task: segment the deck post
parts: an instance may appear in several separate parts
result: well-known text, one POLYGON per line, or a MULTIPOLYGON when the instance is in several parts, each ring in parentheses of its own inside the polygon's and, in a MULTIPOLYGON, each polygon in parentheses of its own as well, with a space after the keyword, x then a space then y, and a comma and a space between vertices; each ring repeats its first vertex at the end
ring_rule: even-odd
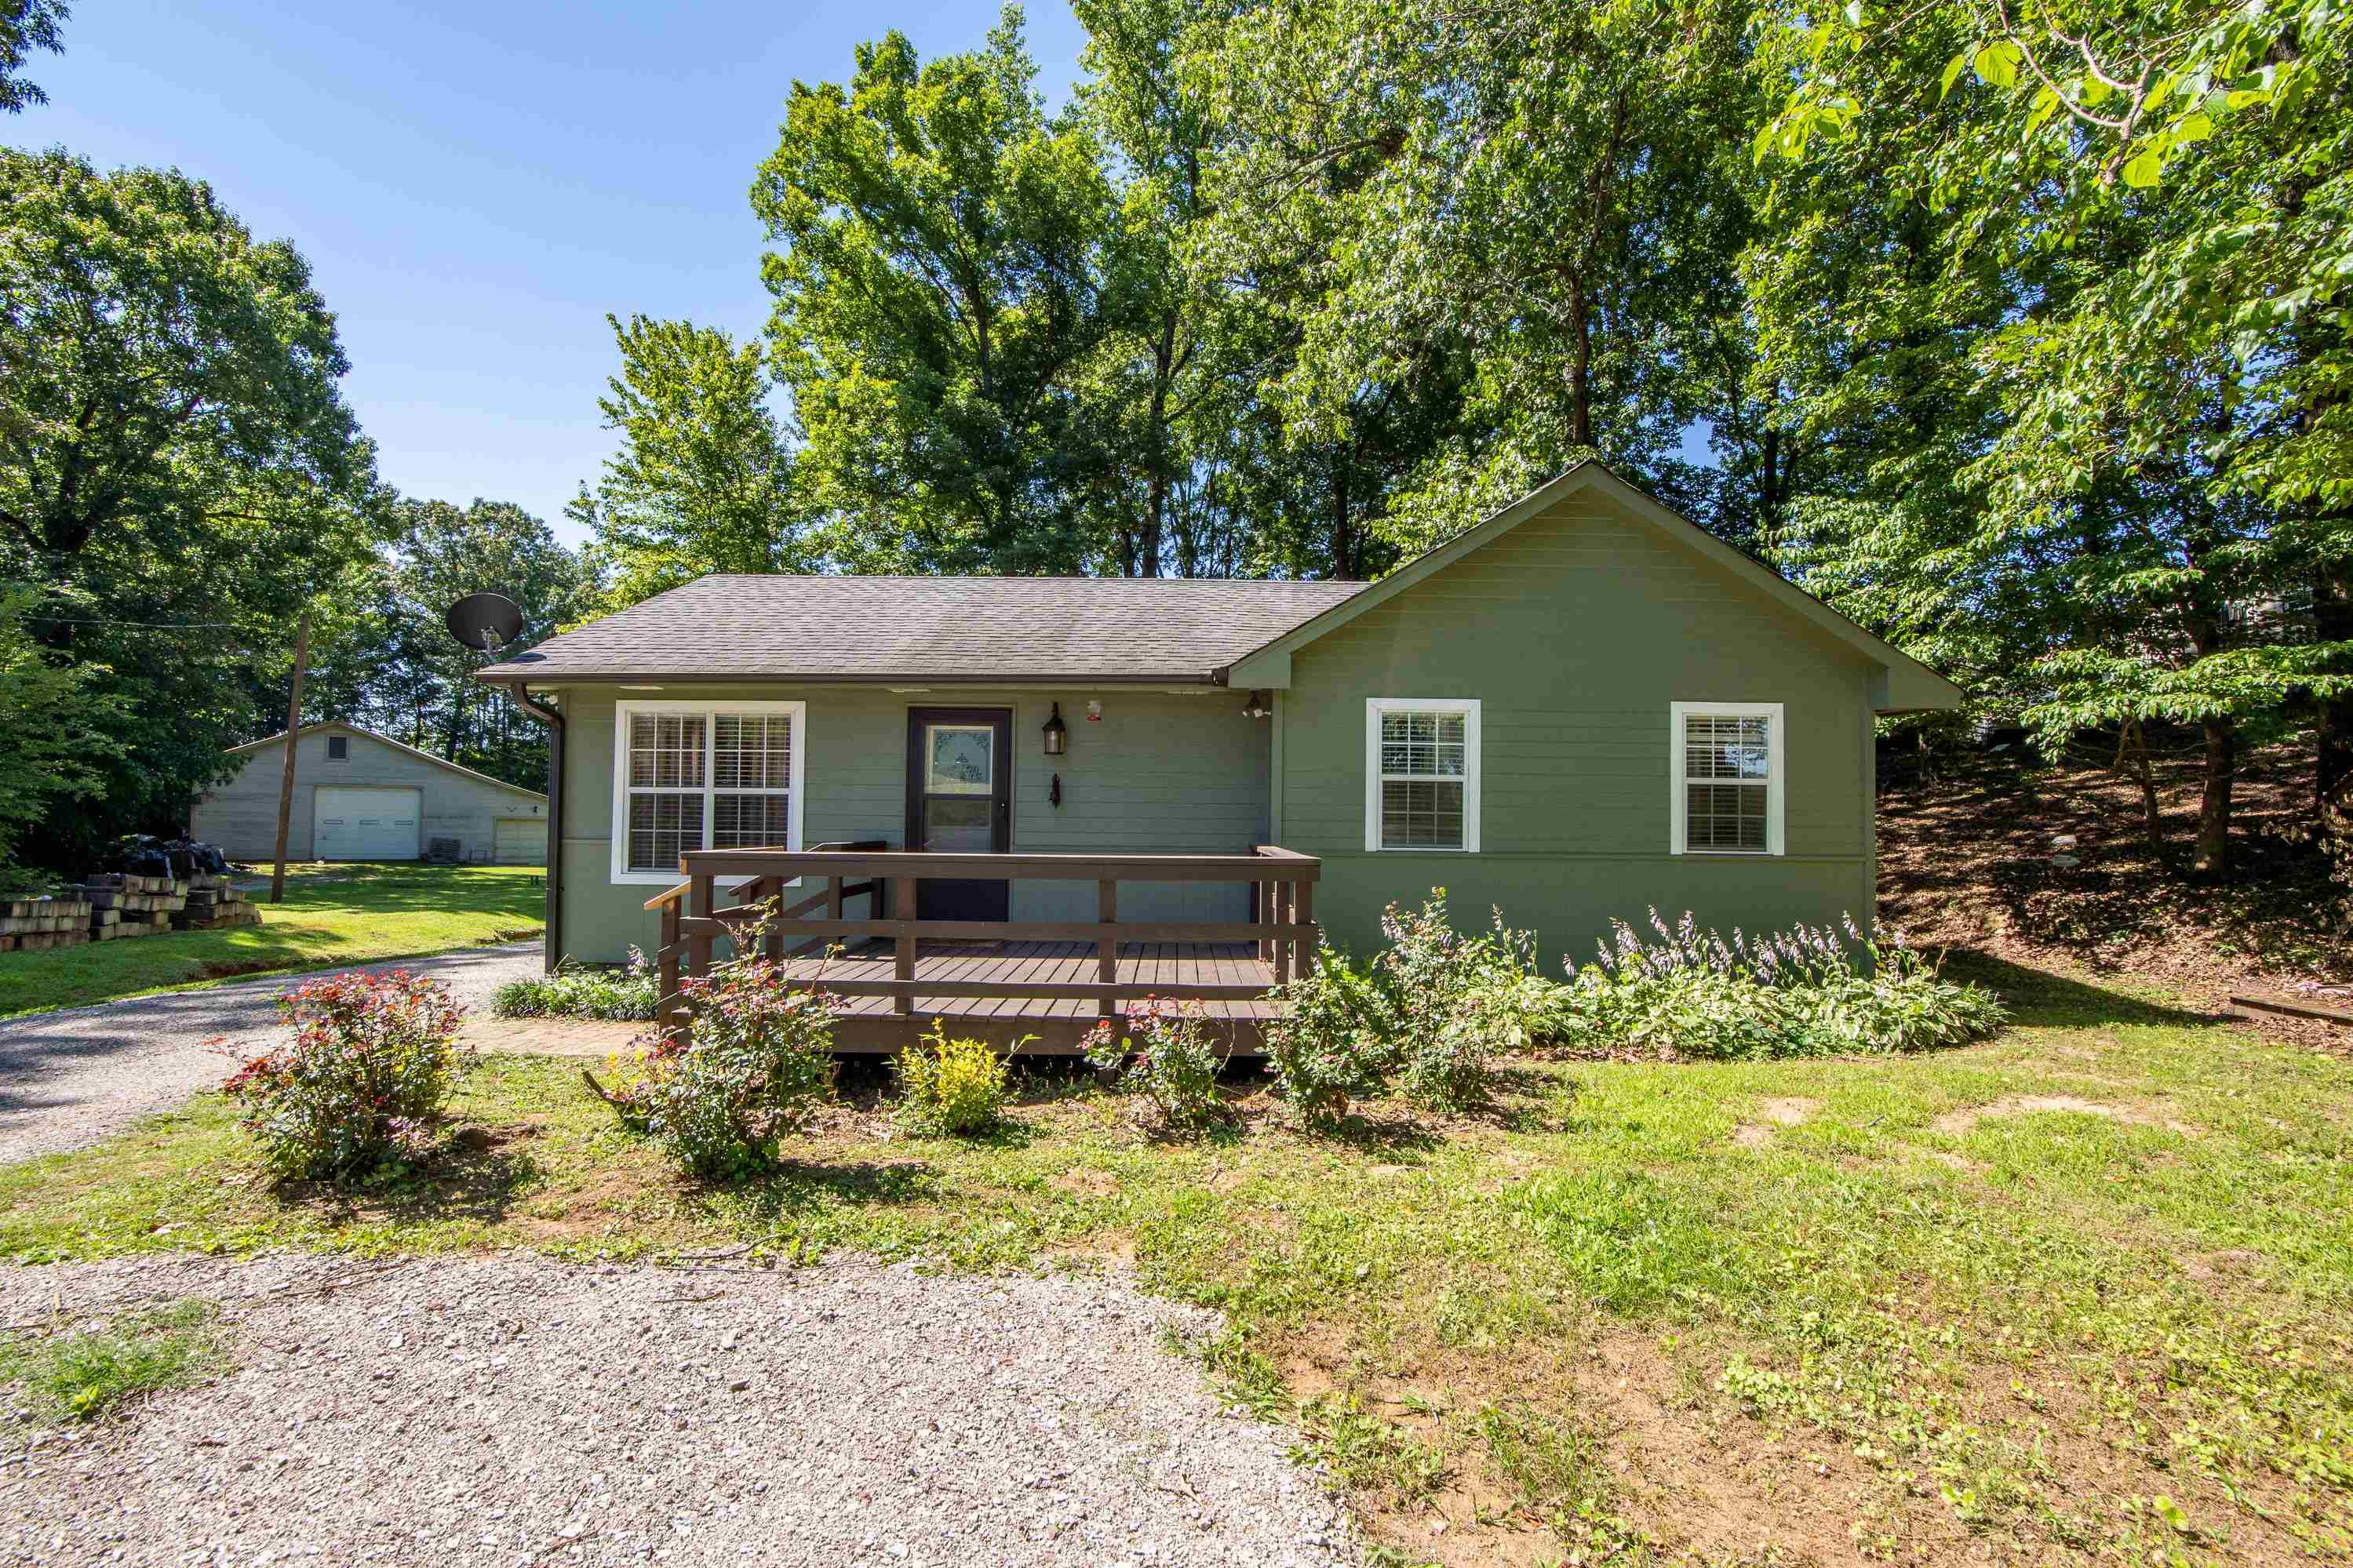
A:
MULTIPOLYGON (((712 962, 712 942, 708 926, 702 926, 687 939, 687 957, 686 974, 691 977, 708 976, 712 962)), ((714 911, 714 879, 708 873, 691 874, 690 913, 701 921, 709 921, 714 911)))
POLYGON ((657 1032, 665 1037, 671 1037, 679 1028, 672 1009, 679 992, 681 973, 680 956, 680 913, 678 898, 670 897, 662 903, 659 915, 660 932, 657 956, 658 976, 657 1032))
POLYGON ((892 916, 902 923, 896 944, 894 977, 902 984, 893 995, 893 1011, 902 1015, 913 1015, 913 986, 916 973, 917 938, 913 927, 918 907, 915 879, 902 877, 892 879, 892 916))
MULTIPOLYGON (((1098 919, 1103 928, 1095 942, 1099 982, 1107 985, 1117 983, 1117 957, 1120 945, 1116 930, 1118 884, 1116 879, 1103 879, 1099 881, 1098 919)), ((1099 1016, 1108 1019, 1117 1016, 1117 1002, 1107 996, 1100 1000, 1097 1010, 1099 1016)))
MULTIPOLYGON (((776 902, 778 916, 782 911, 782 896, 786 884, 784 878, 762 879, 754 889, 754 902, 762 902, 773 897, 776 902)), ((784 956, 785 944, 782 931, 772 925, 765 934, 763 944, 765 955, 771 962, 780 962, 784 956)))
MULTIPOLYGON (((1291 977, 1293 943, 1287 930, 1271 940, 1274 984, 1278 986, 1285 985, 1291 977)), ((1275 890, 1274 915, 1271 923, 1286 928, 1291 922, 1291 904, 1295 883, 1282 881, 1272 884, 1275 890)))
POLYGON ((1295 885, 1296 907, 1293 912, 1293 922, 1299 929, 1296 940, 1294 972, 1303 980, 1314 972, 1321 936, 1314 924, 1314 879, 1303 879, 1295 885))

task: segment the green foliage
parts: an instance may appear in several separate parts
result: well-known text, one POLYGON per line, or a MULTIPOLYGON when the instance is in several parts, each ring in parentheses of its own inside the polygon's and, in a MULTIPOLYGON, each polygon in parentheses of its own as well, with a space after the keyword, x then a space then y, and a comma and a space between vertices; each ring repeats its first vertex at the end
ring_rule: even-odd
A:
POLYGON ((74 864, 121 832, 177 822, 191 795, 233 771, 223 748, 250 737, 259 674, 246 649, 282 649, 303 598, 364 555, 383 529, 370 447, 359 437, 337 384, 346 367, 332 319, 290 244, 257 241, 205 184, 174 172, 134 169, 106 174, 64 152, 0 151, 0 580, 46 584, 80 595, 38 631, 53 662, 90 669, 89 691, 122 700, 91 714, 109 743, 93 757, 103 786, 90 805, 52 819, 40 849, 54 864, 74 864))
POLYGON ((1533 935, 1504 927, 1500 909, 1493 911, 1490 933, 1466 938, 1451 926, 1444 888, 1434 888, 1420 909, 1409 910, 1392 902, 1384 911, 1381 928, 1389 944, 1373 962, 1389 1001, 1391 1067, 1407 1096, 1431 1109, 1463 1110, 1489 1097, 1495 1055, 1525 1048, 1546 991, 1535 970, 1533 935))
POLYGON ((1201 1002, 1149 999, 1128 1005, 1124 1031, 1106 1019, 1098 1024, 1086 1039, 1082 1052, 1092 1067, 1111 1078, 1118 1089, 1143 1096, 1163 1129, 1179 1132, 1198 1131, 1220 1118, 1224 1109, 1216 1090, 1222 1060, 1201 1002))
POLYGON ((58 600, 36 587, 0 583, 0 885, 9 876, 16 839, 61 800, 89 796, 100 786, 92 760, 111 751, 115 743, 98 726, 122 719, 119 696, 93 696, 89 688, 102 671, 52 661, 32 635, 27 618, 35 610, 54 605, 70 608, 73 599, 58 600))
POLYGON ((492 997, 492 1013, 504 1017, 578 1017, 619 1020, 652 1020, 658 1000, 659 976, 645 955, 633 945, 627 966, 619 970, 575 964, 567 960, 552 974, 511 982, 498 987, 492 997))
POLYGON ((964 1136, 986 1132, 998 1124, 1008 1092, 1008 1059, 988 1044, 975 1038, 948 1038, 942 1022, 938 1020, 918 1043, 894 1055, 892 1065, 902 1092, 892 1118, 902 1129, 925 1137, 964 1136))
POLYGON ((1944 980, 1932 962, 1892 933, 1866 938, 1850 924, 1846 933, 1801 926, 1753 940, 1736 931, 1729 943, 1714 931, 1701 931, 1688 911, 1672 929, 1652 910, 1655 941, 1645 941, 1623 921, 1614 922, 1616 935, 1570 986, 1554 988, 1546 1016, 1546 1032, 1571 1047, 1604 1050, 1641 1048, 1689 1058, 1744 1059, 1909 1051, 1960 1045, 1990 1035, 2007 1016, 2000 1002, 1979 985, 1944 980))
MULTIPOLYGON (((548 742, 543 726, 519 710, 504 688, 473 680, 472 674, 494 657, 457 644, 445 630, 446 611, 457 600, 478 590, 502 593, 522 609, 524 626, 518 638, 493 656, 504 659, 526 651, 580 614, 596 584, 582 557, 558 542, 546 523, 512 503, 478 499, 464 509, 443 501, 403 500, 388 509, 396 552, 353 566, 331 592, 321 595, 304 700, 306 721, 345 719, 522 787, 545 789, 548 742)), ((282 725, 282 707, 269 731, 282 725)))
POLYGON ((765 257, 763 272, 774 299, 773 358, 807 441, 797 461, 817 503, 835 515, 834 552, 856 569, 1073 573, 1088 563, 1087 545, 1064 482, 1086 451, 1070 378, 1105 330, 1101 246, 1113 202, 1100 147, 1073 118, 1045 115, 1016 8, 1008 8, 983 49, 923 63, 901 34, 860 47, 850 84, 792 87, 777 148, 757 171, 753 207, 780 248, 765 257))
POLYGON ((1264 1029, 1264 1056, 1295 1119, 1310 1128, 1328 1130, 1345 1117, 1352 1102, 1380 1093, 1388 1082, 1395 1023, 1389 997, 1377 981, 1372 966, 1356 967, 1345 953, 1327 945, 1318 951, 1312 969, 1278 990, 1286 1012, 1264 1029))
MULTIPOLYGON (((37 1341, 0 1340, 0 1384, 20 1381, 34 1399, 37 1415, 50 1419, 95 1421, 143 1394, 189 1384, 221 1359, 214 1323, 218 1310, 209 1301, 192 1300, 129 1316, 105 1328, 58 1333, 37 1341)), ((25 1331, 12 1325, 10 1335, 25 1331)))
POLYGON ((628 1124, 646 1131, 681 1171, 704 1181, 722 1182, 751 1176, 774 1165, 781 1142, 832 1098, 835 1070, 831 1035, 838 1003, 821 991, 788 980, 775 962, 747 955, 681 982, 682 995, 694 1013, 691 1033, 682 1047, 674 1037, 656 1036, 641 1048, 628 1081, 608 1094, 628 1124))
POLYGON ((609 316, 623 365, 598 405, 607 427, 621 434, 622 449, 608 460, 593 493, 585 488, 568 513, 595 535, 590 557, 603 581, 593 605, 596 614, 611 614, 709 573, 756 574, 810 570, 818 562, 803 537, 807 510, 795 485, 793 457, 766 400, 771 384, 767 358, 759 343, 739 345, 723 331, 633 315, 626 324, 609 316))
POLYGON ((59 26, 69 15, 69 6, 61 0, 0 0, 0 112, 21 112, 25 108, 47 102, 47 94, 37 85, 22 78, 21 69, 29 53, 37 49, 62 52, 59 26))
POLYGON ((396 971, 387 974, 347 973, 305 984, 280 998, 279 1006, 292 1033, 281 1045, 244 1061, 223 1088, 239 1104, 244 1128, 259 1142, 270 1170, 280 1179, 353 1180, 428 1152, 451 1095, 473 1052, 456 1039, 461 1012, 444 984, 396 971))

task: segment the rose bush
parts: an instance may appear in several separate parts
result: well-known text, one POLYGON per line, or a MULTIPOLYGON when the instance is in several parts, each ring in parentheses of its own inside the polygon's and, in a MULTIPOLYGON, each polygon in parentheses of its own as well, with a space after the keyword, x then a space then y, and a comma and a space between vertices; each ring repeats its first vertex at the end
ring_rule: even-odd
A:
POLYGON ((398 970, 387 974, 345 973, 306 984, 280 998, 280 1010, 292 1029, 285 1044, 243 1061, 223 1088, 239 1104, 241 1124, 259 1141, 272 1172, 282 1179, 346 1180, 427 1152, 471 1051, 456 1041, 463 1012, 440 983, 398 970))

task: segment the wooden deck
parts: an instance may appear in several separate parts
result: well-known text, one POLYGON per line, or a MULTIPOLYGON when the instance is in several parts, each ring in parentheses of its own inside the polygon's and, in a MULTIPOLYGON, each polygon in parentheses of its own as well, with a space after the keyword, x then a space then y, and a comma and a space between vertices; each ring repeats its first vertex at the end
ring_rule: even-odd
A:
MULTIPOLYGON (((1025 1051, 1070 1054, 1098 1020, 1100 1003, 1071 996, 928 994, 924 982, 995 983, 1009 986, 1080 985, 1098 981, 1101 972, 1094 944, 1084 942, 928 942, 918 946, 912 1011, 901 1012, 893 996, 882 994, 843 995, 836 1038, 846 1052, 894 1051, 938 1017, 954 1035, 983 1038, 1004 1048, 1031 1036, 1025 1051)), ((1186 998, 1205 986, 1272 986, 1272 969, 1248 942, 1145 942, 1122 944, 1116 958, 1116 984, 1147 986, 1168 997, 1186 998)), ((827 961, 815 958, 787 960, 784 967, 792 977, 818 983, 891 980, 895 972, 895 945, 871 941, 827 961)), ((1201 1003, 1231 1054, 1254 1055, 1261 1047, 1260 1029, 1280 1006, 1263 999, 1221 999, 1201 1003)))
POLYGON ((1006 1049, 1070 1054, 1101 1021, 1142 999, 1198 1002, 1229 1054, 1258 1054, 1264 1024, 1280 1014, 1266 994, 1312 967, 1320 933, 1312 910, 1320 861, 1271 845, 1227 855, 987 855, 893 851, 877 841, 794 849, 691 850, 681 860, 685 881, 646 902, 661 916, 657 1014, 664 1032, 691 1033, 693 1006, 684 983, 710 972, 715 944, 754 942, 792 978, 821 984, 846 1004, 834 1035, 841 1051, 898 1051, 940 1019, 953 1034, 981 1038, 1006 1049), (925 880, 1097 882, 1096 920, 1020 921, 922 918, 918 888, 925 880), (1250 914, 1240 921, 1122 921, 1118 910, 1121 881, 1248 883, 1250 914), (845 906, 854 898, 868 907, 854 917, 845 906))

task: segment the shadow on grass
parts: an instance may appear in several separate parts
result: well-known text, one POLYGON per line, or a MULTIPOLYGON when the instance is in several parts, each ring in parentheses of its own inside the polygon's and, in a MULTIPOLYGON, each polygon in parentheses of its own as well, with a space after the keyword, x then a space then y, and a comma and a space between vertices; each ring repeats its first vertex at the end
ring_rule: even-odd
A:
POLYGON ((2195 1010, 2152 1002, 2121 991, 2011 963, 1978 951, 1956 949, 1947 955, 1943 973, 1951 979, 1977 982, 1995 993, 2011 1011, 2011 1022, 2023 1026, 2086 1027, 2119 1025, 2185 1027, 2220 1026, 2232 1021, 2232 1015, 2195 1010))
POLYGON ((464 1219, 491 1226, 508 1218, 519 1193, 540 1179, 542 1167, 520 1144, 538 1134, 533 1127, 470 1125, 462 1127, 423 1163, 380 1180, 345 1185, 322 1182, 284 1183, 276 1191, 289 1204, 318 1209, 335 1225, 377 1220, 410 1225, 464 1219))
POLYGON ((702 1190, 704 1197, 725 1197, 743 1216, 765 1222, 808 1215, 829 1207, 894 1205, 933 1201, 940 1195, 937 1177, 929 1166, 921 1163, 786 1161, 766 1173, 734 1183, 714 1184, 702 1190))

